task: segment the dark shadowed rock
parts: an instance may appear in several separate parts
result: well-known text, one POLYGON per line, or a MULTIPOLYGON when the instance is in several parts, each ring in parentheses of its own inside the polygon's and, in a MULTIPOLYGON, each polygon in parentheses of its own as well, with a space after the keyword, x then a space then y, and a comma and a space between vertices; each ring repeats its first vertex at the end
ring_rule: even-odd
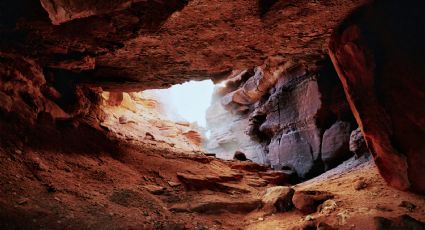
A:
POLYGON ((352 14, 335 30, 330 43, 329 52, 343 86, 351 108, 360 127, 380 173, 390 186, 403 190, 411 190, 425 194, 425 181, 423 177, 425 170, 425 144, 424 140, 425 132, 425 122, 424 118, 425 110, 425 70, 423 66, 425 59, 425 47, 423 42, 425 38, 425 16, 422 10, 425 6, 424 1, 412 1, 407 4, 400 1, 372 1, 372 3, 359 9, 352 14))
POLYGON ((349 150, 349 146, 351 125, 347 122, 337 121, 328 129, 324 132, 322 141, 321 152, 322 159, 325 164, 326 168, 331 168, 335 166, 340 162, 347 159, 351 156, 351 152, 349 150))
POLYGON ((357 158, 361 156, 369 154, 369 150, 368 149, 362 133, 359 127, 351 132, 350 137, 349 147, 350 151, 354 153, 355 154, 357 158))
POLYGON ((296 191, 292 199, 294 206, 304 214, 308 214, 313 213, 317 211, 317 207, 325 201, 334 197, 335 196, 327 192, 317 191, 296 191))
POLYGON ((246 161, 248 160, 246 156, 243 152, 239 151, 236 151, 234 154, 233 159, 236 160, 242 161, 246 161))
POLYGON ((403 215, 397 218, 391 219, 390 219, 382 217, 374 217, 374 226, 376 230, 397 230, 401 229, 406 230, 421 230, 425 229, 425 223, 419 221, 415 219, 408 215, 403 215))
POLYGON ((275 168, 280 168, 283 166, 288 167, 295 170, 299 177, 304 178, 314 170, 315 162, 318 158, 320 150, 320 135, 318 129, 308 129, 310 130, 296 131, 288 134, 284 134, 273 139, 272 140, 269 146, 269 157, 271 165, 275 168))
POLYGON ((216 214, 229 212, 232 213, 247 213, 262 207, 262 201, 258 199, 249 198, 239 199, 238 200, 232 199, 227 199, 222 197, 212 196, 205 196, 201 198, 196 199, 189 203, 176 204, 169 208, 172 212, 194 212, 208 214, 216 214))

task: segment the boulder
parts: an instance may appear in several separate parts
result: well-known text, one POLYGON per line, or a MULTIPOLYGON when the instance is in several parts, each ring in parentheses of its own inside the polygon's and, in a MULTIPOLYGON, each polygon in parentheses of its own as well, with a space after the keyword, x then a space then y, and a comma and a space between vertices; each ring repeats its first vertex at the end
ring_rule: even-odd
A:
POLYGON ((272 187, 268 188, 262 198, 262 201, 264 205, 263 210, 269 213, 280 212, 289 211, 293 206, 292 201, 292 197, 295 191, 291 188, 286 186, 274 186, 276 187, 272 187))
POLYGON ((361 156, 369 154, 369 150, 368 149, 362 133, 359 127, 351 132, 350 137, 349 147, 350 151, 354 153, 355 154, 357 158, 361 156))
POLYGON ((248 160, 246 156, 243 152, 239 151, 236 151, 234 154, 233 159, 236 160, 242 161, 246 161, 248 160))
POLYGON ((165 192, 165 188, 160 186, 154 185, 144 185, 143 188, 144 188, 151 193, 155 195, 157 195, 161 194, 165 192))
POLYGON ((274 137, 269 145, 269 152, 268 157, 273 168, 276 169, 282 169, 282 167, 290 168, 296 171, 297 175, 302 178, 307 178, 310 174, 314 173, 316 161, 318 159, 320 150, 320 135, 319 130, 313 128, 308 130, 298 131, 282 135, 281 137, 277 136, 274 137))
POLYGON ((326 168, 328 169, 333 167, 337 165, 338 163, 343 161, 347 159, 352 155, 349 150, 350 132, 350 123, 341 121, 337 121, 328 129, 324 132, 322 140, 321 152, 321 156, 326 168))
POLYGON ((313 213, 317 211, 318 206, 327 200, 332 198, 335 197, 331 194, 327 192, 319 191, 296 191, 293 196, 292 201, 295 207, 299 210, 304 214, 309 214, 313 213))

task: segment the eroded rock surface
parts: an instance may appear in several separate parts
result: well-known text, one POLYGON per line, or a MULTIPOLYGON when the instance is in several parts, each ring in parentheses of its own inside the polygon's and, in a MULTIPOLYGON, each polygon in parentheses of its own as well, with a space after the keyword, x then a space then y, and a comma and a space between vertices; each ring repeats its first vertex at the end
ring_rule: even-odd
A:
POLYGON ((116 135, 120 138, 139 142, 164 143, 177 149, 189 151, 199 151, 203 150, 205 138, 200 127, 194 124, 184 121, 177 122, 170 119, 178 116, 167 109, 163 98, 153 92, 129 93, 103 92, 104 101, 101 108, 106 115, 102 121, 101 125, 116 135))
POLYGON ((425 108, 424 104, 425 98, 425 71, 423 67, 425 47, 423 41, 425 37, 424 31, 425 18, 421 10, 425 4, 420 1, 413 1, 406 4, 398 1, 375 1, 374 3, 359 9, 344 21, 336 31, 330 43, 330 54, 342 83, 351 108, 363 133, 368 146, 382 175, 390 185, 403 190, 409 189, 425 193, 425 181, 422 176, 425 169, 425 143, 422 139, 425 135, 425 124, 424 120, 425 108))
POLYGON ((252 140, 246 133, 246 128, 249 124, 249 120, 247 116, 233 114, 224 107, 221 102, 220 92, 220 88, 216 86, 214 96, 213 94, 212 104, 208 109, 206 113, 207 128, 210 133, 208 140, 206 143, 206 148, 209 152, 213 152, 217 154, 217 157, 225 159, 233 159, 235 152, 239 151, 244 153, 247 158, 261 164, 267 163, 265 152, 261 144, 252 140))
POLYGON ((352 9, 363 2, 358 0, 306 1, 293 1, 277 2, 271 5, 255 0, 227 1, 223 0, 205 1, 189 1, 185 0, 159 1, 149 0, 145 1, 125 0, 114 1, 46 0, 29 2, 22 0, 6 0, 1 3, 0 24, 2 35, 0 46, 8 51, 21 53, 38 61, 43 69, 51 68, 55 75, 76 78, 80 81, 114 90, 127 90, 131 91, 152 88, 161 88, 192 79, 220 78, 228 75, 232 70, 261 65, 267 57, 278 55, 308 61, 314 61, 326 52, 323 47, 333 27, 352 9))
POLYGON ((268 59, 262 66, 242 71, 236 71, 225 80, 225 87, 216 89, 216 99, 207 113, 209 125, 212 129, 211 136, 207 148, 213 145, 218 146, 209 150, 217 153, 224 152, 226 148, 231 148, 231 152, 239 149, 245 153, 249 159, 259 163, 266 163, 278 170, 284 169, 293 171, 301 178, 308 178, 319 174, 325 170, 334 167, 352 155, 349 149, 350 132, 356 126, 347 102, 344 97, 342 86, 338 83, 337 74, 332 70, 329 59, 316 64, 308 66, 278 57, 268 59), (236 124, 238 129, 231 128, 236 124))

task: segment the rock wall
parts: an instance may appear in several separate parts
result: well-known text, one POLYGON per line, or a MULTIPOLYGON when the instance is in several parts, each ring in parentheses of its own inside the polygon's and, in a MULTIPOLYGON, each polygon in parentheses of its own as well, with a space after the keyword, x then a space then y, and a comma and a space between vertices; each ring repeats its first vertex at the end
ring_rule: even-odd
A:
POLYGON ((101 125, 113 133, 119 138, 136 142, 158 144, 163 143, 180 150, 189 151, 202 151, 205 138, 200 128, 196 125, 184 121, 174 122, 169 119, 169 112, 165 106, 161 98, 152 92, 130 93, 117 93, 103 92, 102 95, 104 99, 101 109, 106 113, 105 118, 102 122, 101 125))
POLYGON ((221 96, 216 99, 209 111, 208 122, 209 126, 212 130, 209 144, 215 147, 215 151, 228 150, 225 155, 231 157, 236 149, 244 152, 251 160, 272 165, 276 169, 289 169, 295 171, 300 178, 309 178, 337 165, 352 155, 349 149, 350 132, 357 127, 352 116, 341 86, 329 60, 325 60, 309 66, 293 61, 287 61, 283 58, 275 57, 267 60, 264 65, 248 70, 240 71, 230 75, 226 81, 226 87, 219 89, 216 93, 221 96), (249 148, 243 149, 244 142, 249 148), (246 140, 246 134, 250 136, 250 140, 246 140), (233 145, 226 149, 225 145, 233 145), (232 127, 238 125, 238 130, 232 127), (221 145, 221 149, 217 147, 221 145))
MULTIPOLYGON (((36 1, 22 0, 5 0, 0 2, 0 51, 3 65, 9 65, 10 54, 31 63, 45 79, 42 87, 50 89, 54 103, 73 118, 87 117, 94 121, 99 114, 97 108, 99 97, 99 87, 114 92, 133 91, 155 88, 163 88, 192 79, 210 79, 219 80, 230 73, 231 69, 259 65, 269 56, 280 54, 288 58, 294 58, 298 60, 313 61, 324 54, 323 45, 330 35, 331 30, 347 12, 362 2, 357 0, 327 1, 295 1, 270 3, 266 1, 249 0, 227 1, 222 0, 206 1, 191 1, 181 0, 163 1, 151 0, 143 1, 121 0, 117 1, 45 0, 36 1)), ((33 73, 28 73, 23 65, 15 65, 16 71, 26 73, 30 78, 33 73)), ((35 94, 28 97, 38 98, 44 96, 32 91, 28 91, 35 94)), ((57 116, 60 112, 56 107, 53 116, 57 116)), ((19 95, 15 95, 17 100, 21 100, 19 95)))
POLYGON ((424 1, 377 1, 358 9, 345 20, 335 32, 330 43, 330 55, 335 66, 356 119, 359 124, 381 174, 389 184, 399 189, 405 190, 409 189, 418 192, 425 193, 425 182, 423 178, 425 167, 425 145, 424 141, 425 131, 425 122, 424 118, 425 110, 425 71, 424 67, 425 59, 425 33, 425 17, 422 11, 425 6, 424 1))
MULTIPOLYGON (((45 122, 55 127, 72 127, 77 131, 67 138, 76 138, 81 123, 99 130, 98 121, 103 114, 98 110, 100 87, 112 91, 135 91, 152 88, 162 88, 189 80, 210 78, 218 81, 229 75, 233 69, 244 69, 262 65, 266 59, 276 57, 283 60, 271 65, 272 70, 266 65, 250 71, 251 75, 224 96, 222 106, 245 119, 250 119, 248 134, 266 147, 267 159, 276 167, 292 168, 302 177, 307 177, 335 164, 329 155, 341 153, 347 142, 338 142, 336 136, 347 137, 347 131, 355 128, 345 112, 339 91, 334 87, 337 81, 330 76, 325 64, 317 63, 326 59, 326 45, 330 38, 330 54, 338 72, 351 108, 384 178, 395 188, 425 192, 425 185, 421 176, 425 165, 423 137, 424 133, 424 76, 424 18, 421 11, 424 3, 413 0, 405 1, 321 0, 317 1, 217 0, 132 1, 128 0, 110 1, 53 0, 49 1, 5 0, 0 2, 0 77, 2 136, 17 132, 17 126, 33 127, 33 132, 38 129, 49 132, 45 122), (342 23, 331 38, 331 33, 349 12, 366 2, 374 3, 356 11, 342 23)), ((19 136, 28 136, 27 129, 20 129, 19 136)))
POLYGON ((216 86, 211 105, 206 112, 207 130, 210 134, 205 147, 208 152, 215 153, 217 157, 224 159, 233 159, 235 151, 239 151, 245 154, 248 159, 261 164, 267 164, 267 160, 264 148, 261 144, 251 139, 249 135, 246 134, 246 128, 249 124, 249 119, 246 115, 240 114, 235 114, 225 109, 221 102, 222 96, 223 96, 221 92, 225 87, 216 86))

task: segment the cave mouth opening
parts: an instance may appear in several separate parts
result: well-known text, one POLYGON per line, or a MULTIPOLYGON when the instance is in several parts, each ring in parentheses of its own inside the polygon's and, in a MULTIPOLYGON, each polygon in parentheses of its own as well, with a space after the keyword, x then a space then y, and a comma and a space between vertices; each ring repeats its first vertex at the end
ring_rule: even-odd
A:
POLYGON ((168 119, 177 122, 184 121, 194 123, 202 128, 206 128, 206 112, 211 103, 211 100, 215 85, 211 80, 204 80, 202 81, 190 81, 182 84, 178 84, 166 89, 152 89, 143 91, 144 95, 157 98, 163 106, 165 111, 163 111, 168 119))
POLYGON ((138 92, 105 92, 102 94, 104 99, 103 110, 106 115, 103 124, 116 134, 128 140, 133 140, 141 142, 159 142, 184 151, 198 151, 207 152, 206 147, 210 135, 208 123, 206 119, 208 110, 211 106, 213 94, 215 89, 219 84, 215 84, 210 80, 205 80, 201 81, 189 81, 182 84, 177 84, 165 89, 150 89, 138 92))

